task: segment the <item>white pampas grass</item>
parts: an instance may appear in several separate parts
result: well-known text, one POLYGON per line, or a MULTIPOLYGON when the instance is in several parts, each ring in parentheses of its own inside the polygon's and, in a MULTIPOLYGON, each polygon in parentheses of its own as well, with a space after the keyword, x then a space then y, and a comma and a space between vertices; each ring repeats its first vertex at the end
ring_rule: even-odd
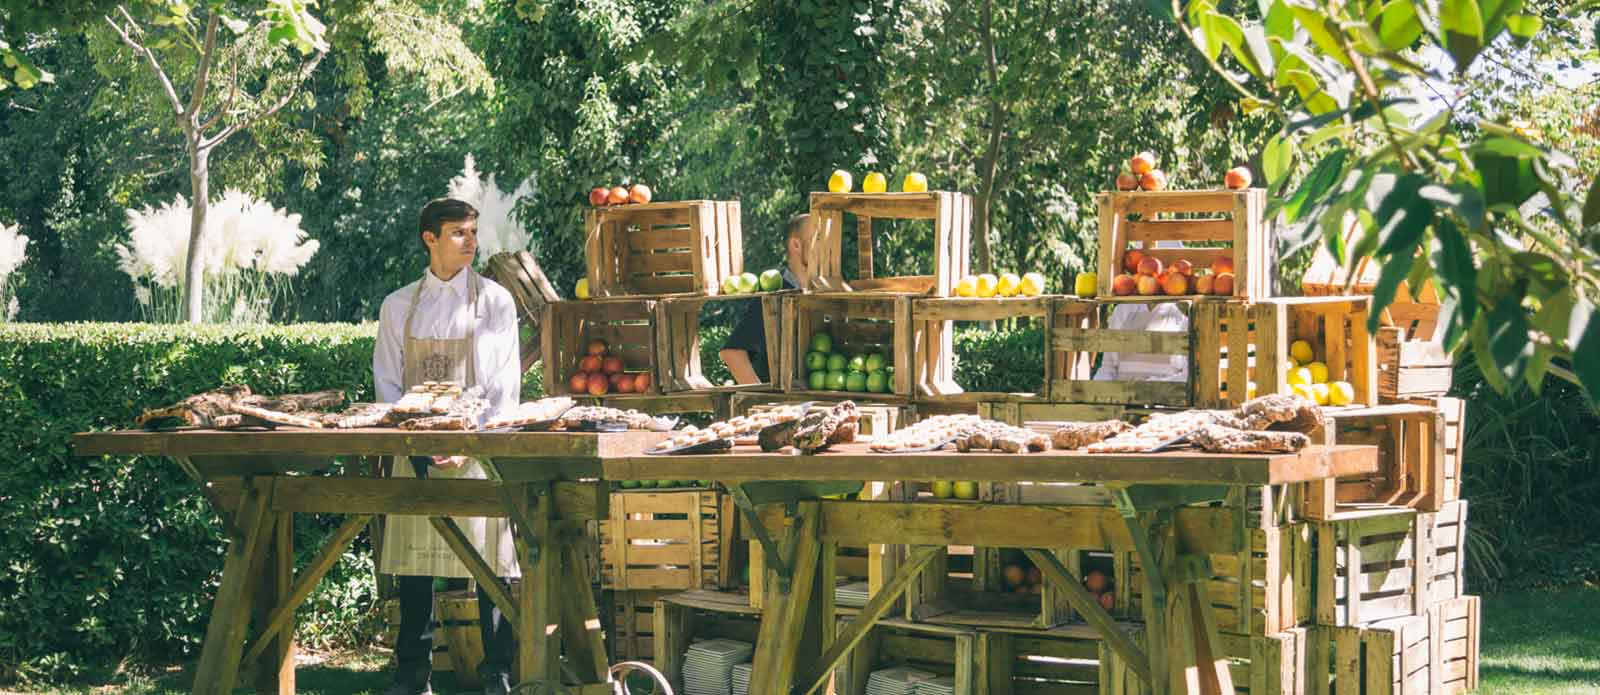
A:
POLYGON ((522 181, 513 192, 507 193, 499 188, 493 175, 484 178, 476 168, 474 157, 469 153, 465 158, 462 174, 451 179, 448 190, 449 197, 467 202, 478 210, 478 260, 482 262, 500 252, 526 250, 531 239, 514 217, 514 209, 518 199, 533 196, 535 191, 531 177, 522 181))
POLYGON ((26 249, 30 238, 19 233, 20 225, 5 226, 0 224, 0 320, 10 320, 18 314, 19 304, 17 299, 13 294, 13 287, 9 281, 11 274, 27 260, 26 249))

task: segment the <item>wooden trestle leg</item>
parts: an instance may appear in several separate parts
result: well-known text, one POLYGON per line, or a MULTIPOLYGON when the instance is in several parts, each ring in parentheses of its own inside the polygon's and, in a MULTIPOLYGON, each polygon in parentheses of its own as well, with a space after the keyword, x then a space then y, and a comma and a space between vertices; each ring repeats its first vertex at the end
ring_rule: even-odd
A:
POLYGON ((196 695, 224 695, 231 692, 236 681, 248 621, 250 570, 257 560, 257 555, 265 550, 265 542, 275 521, 269 512, 270 488, 258 488, 252 479, 246 478, 236 520, 243 535, 230 540, 225 560, 221 582, 212 609, 200 660, 196 670, 193 691, 196 695))
MULTIPOLYGON (((265 633, 277 608, 290 598, 293 578, 293 513, 277 513, 273 533, 264 553, 258 553, 264 564, 254 574, 253 618, 259 635, 265 633)), ((292 628, 268 635, 261 651, 260 661, 255 664, 254 684, 257 694, 294 695, 296 688, 294 664, 295 645, 292 628)), ((241 661, 242 667, 248 668, 252 662, 246 650, 246 657, 241 661)))
POLYGON ((820 510, 817 501, 798 502, 794 524, 781 546, 783 561, 779 564, 792 573, 784 579, 769 562, 767 586, 775 589, 766 596, 752 669, 750 693, 790 694, 802 663, 809 663, 821 653, 823 611, 822 593, 831 596, 831 582, 820 581, 819 572, 822 544, 818 534, 820 510))

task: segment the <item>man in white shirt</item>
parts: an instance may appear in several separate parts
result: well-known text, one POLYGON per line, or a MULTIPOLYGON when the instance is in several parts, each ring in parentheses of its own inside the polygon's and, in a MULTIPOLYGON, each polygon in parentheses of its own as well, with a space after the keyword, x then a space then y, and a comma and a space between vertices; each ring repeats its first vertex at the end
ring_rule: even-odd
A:
MULTIPOLYGON (((519 403, 521 382, 517 318, 513 298, 504 288, 471 270, 477 249, 477 212, 470 204, 454 199, 436 199, 421 210, 418 235, 430 261, 422 278, 388 295, 382 304, 372 364, 378 401, 395 403, 408 388, 426 381, 453 381, 465 388, 479 387, 490 404, 486 418, 519 403)), ((425 516, 389 515, 386 519, 379 571, 397 576, 401 620, 395 644, 396 666, 393 684, 383 695, 430 695, 434 577, 471 577, 470 573, 439 536, 425 516)), ((485 658, 479 670, 487 694, 502 695, 510 691, 510 668, 516 646, 511 625, 480 587, 478 601, 485 658)), ((490 567, 503 578, 519 575, 509 523, 506 519, 455 518, 457 524, 490 567)), ((461 456, 433 456, 394 462, 393 478, 487 478, 481 463, 461 456)))
MULTIPOLYGON (((1107 352, 1102 354, 1101 365, 1092 378, 1097 381, 1186 381, 1188 376, 1188 361, 1185 355, 1173 355, 1107 352)), ((1110 330, 1182 332, 1188 329, 1189 319, 1176 304, 1168 302, 1155 304, 1121 303, 1114 307, 1107 322, 1110 330)))

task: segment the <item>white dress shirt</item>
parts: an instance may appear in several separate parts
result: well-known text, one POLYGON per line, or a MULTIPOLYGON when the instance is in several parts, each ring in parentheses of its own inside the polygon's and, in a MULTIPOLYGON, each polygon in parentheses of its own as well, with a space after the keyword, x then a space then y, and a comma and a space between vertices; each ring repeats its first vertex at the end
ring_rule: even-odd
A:
MULTIPOLYGON (((1100 368, 1093 377, 1095 381, 1186 381, 1188 366, 1187 357, 1183 355, 1166 355, 1107 352, 1103 354, 1100 368)), ((1108 321, 1108 328, 1115 330, 1133 330, 1179 332, 1188 329, 1188 319, 1173 302, 1148 305, 1137 303, 1122 303, 1114 308, 1108 321)))
MULTIPOLYGON (((379 329, 373 360, 373 371, 377 401, 396 403, 403 393, 403 353, 407 316, 415 296, 418 306, 411 323, 412 338, 465 338, 473 318, 468 298, 468 274, 464 269, 448 281, 439 280, 429 269, 422 279, 394 291, 385 298, 380 310, 379 329), (417 295, 417 282, 423 283, 421 294, 417 295)), ((521 371, 518 324, 514 299, 502 286, 480 275, 476 343, 473 347, 476 379, 490 405, 486 419, 517 405, 520 401, 521 371)))

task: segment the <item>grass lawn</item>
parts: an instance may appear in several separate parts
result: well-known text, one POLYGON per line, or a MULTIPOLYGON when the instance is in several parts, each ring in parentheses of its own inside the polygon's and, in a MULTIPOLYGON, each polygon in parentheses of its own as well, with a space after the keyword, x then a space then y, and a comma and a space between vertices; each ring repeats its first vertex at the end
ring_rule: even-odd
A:
MULTIPOLYGON (((1591 586, 1484 597, 1483 608, 1481 682, 1480 695, 1589 694, 1600 692, 1600 588, 1591 586)), ((385 653, 359 651, 313 660, 297 670, 298 691, 307 695, 375 695, 387 684, 385 653)), ((184 673, 175 671, 169 674, 120 680, 104 684, 0 690, 0 695, 184 695, 189 679, 184 673)), ((435 691, 441 695, 457 692, 448 673, 434 679, 435 691)))

